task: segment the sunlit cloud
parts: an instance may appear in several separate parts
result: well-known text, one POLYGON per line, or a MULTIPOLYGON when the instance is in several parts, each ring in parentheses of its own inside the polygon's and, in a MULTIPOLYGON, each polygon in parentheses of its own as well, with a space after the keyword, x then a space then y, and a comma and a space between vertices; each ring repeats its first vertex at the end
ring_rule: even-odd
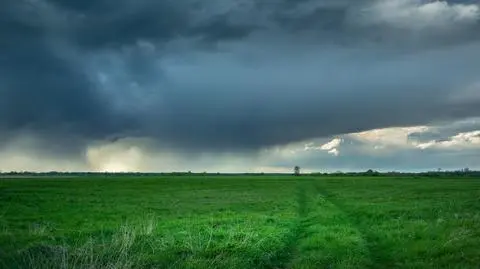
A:
POLYGON ((455 3, 450 3, 446 1, 429 1, 407 0, 379 0, 376 4, 362 11, 365 12, 364 23, 374 23, 381 24, 385 23, 404 28, 420 30, 430 30, 434 29, 442 31, 449 30, 457 24, 472 24, 478 21, 480 17, 480 9, 477 4, 455 3))
POLYGON ((457 135, 453 136, 441 141, 432 140, 428 142, 416 145, 417 148, 423 149, 427 149, 431 148, 438 149, 460 150, 467 149, 480 149, 480 130, 476 130, 478 131, 474 131, 462 133, 458 133, 457 135))

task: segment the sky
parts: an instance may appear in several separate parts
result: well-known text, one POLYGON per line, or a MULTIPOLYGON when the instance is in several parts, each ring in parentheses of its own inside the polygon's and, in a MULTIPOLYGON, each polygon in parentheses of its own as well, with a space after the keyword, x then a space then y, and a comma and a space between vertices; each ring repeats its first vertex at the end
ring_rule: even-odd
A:
POLYGON ((102 171, 289 172, 298 164, 305 171, 363 171, 369 169, 384 171, 417 171, 443 169, 480 168, 480 2, 476 0, 224 0, 2 0, 0 6, 0 171, 102 171))

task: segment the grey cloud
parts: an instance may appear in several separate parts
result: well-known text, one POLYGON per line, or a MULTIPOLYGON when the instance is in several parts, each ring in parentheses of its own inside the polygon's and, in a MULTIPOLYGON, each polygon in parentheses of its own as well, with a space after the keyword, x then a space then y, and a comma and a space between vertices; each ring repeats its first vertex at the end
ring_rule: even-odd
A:
POLYGON ((92 8, 94 11, 85 12, 85 14, 74 30, 78 43, 89 48, 125 46, 134 43, 139 39, 169 40, 182 33, 187 29, 187 14, 178 9, 171 1, 145 1, 96 1, 92 8))
POLYGON ((437 142, 450 140, 454 136, 460 133, 466 133, 480 130, 480 118, 472 118, 468 119, 459 121, 452 123, 438 123, 437 126, 432 126, 428 131, 424 132, 418 132, 410 134, 408 138, 410 141, 424 143, 432 141, 437 141, 437 142))
POLYGON ((341 153, 337 156, 331 155, 324 151, 312 151, 304 152, 300 151, 293 155, 272 157, 269 161, 269 166, 277 166, 287 168, 299 165, 306 171, 320 171, 324 172, 345 171, 365 171, 369 169, 384 171, 421 171, 436 170, 439 168, 446 170, 453 170, 462 169, 466 167, 477 170, 480 169, 479 163, 480 157, 479 147, 465 148, 461 150, 433 149, 420 150, 414 147, 397 147, 391 150, 385 149, 374 150, 375 143, 370 143, 366 141, 353 140, 347 137, 343 137, 343 141, 338 148, 341 153))
POLYGON ((436 170, 439 168, 446 170, 456 170, 468 167, 471 169, 480 169, 478 162, 480 156, 477 151, 459 152, 418 151, 408 150, 400 150, 394 154, 385 156, 376 156, 360 154, 350 154, 344 151, 344 154, 337 157, 319 155, 315 157, 311 155, 309 159, 297 160, 297 163, 302 163, 304 168, 313 171, 365 171, 369 169, 384 171, 421 171, 436 170))
POLYGON ((355 25, 356 14, 376 1, 229 1, 155 1, 151 0, 133 1, 78 1, 56 0, 20 1, 7 0, 0 3, 0 71, 0 130, 4 136, 25 132, 52 142, 64 141, 61 147, 79 150, 91 141, 128 136, 150 137, 160 144, 186 151, 208 151, 251 150, 310 138, 383 127, 422 124, 437 120, 459 118, 480 115, 477 103, 450 103, 447 96, 477 80, 480 63, 478 36, 473 30, 478 28, 478 22, 458 29, 418 38, 406 29, 397 29, 389 25, 355 25))
POLYGON ((24 130, 58 136, 62 134, 91 136, 104 135, 111 131, 109 117, 106 111, 108 101, 99 96, 86 77, 83 70, 76 68, 75 64, 54 51, 56 49, 49 45, 50 41, 44 35, 43 30, 34 25, 29 25, 20 18, 8 13, 8 5, 6 9, 2 8, 4 14, 0 28, 0 48, 2 52, 0 59, 0 130, 4 132, 12 132, 24 130))
POLYGON ((221 15, 217 15, 212 18, 207 22, 203 22, 198 26, 194 26, 190 32, 190 34, 197 35, 199 36, 207 42, 214 42, 218 40, 230 40, 241 39, 246 37, 259 27, 259 26, 244 24, 236 24, 230 21, 228 14, 223 14, 221 15))

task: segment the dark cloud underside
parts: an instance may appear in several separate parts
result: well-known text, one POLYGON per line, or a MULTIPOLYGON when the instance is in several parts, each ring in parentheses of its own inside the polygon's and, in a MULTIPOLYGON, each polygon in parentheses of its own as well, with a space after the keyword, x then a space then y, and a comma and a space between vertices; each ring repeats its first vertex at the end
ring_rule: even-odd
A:
POLYGON ((463 94, 463 90, 478 82, 478 72, 480 68, 479 21, 475 14, 475 1, 450 1, 440 8, 437 24, 419 28, 428 14, 420 12, 408 1, 396 8, 410 8, 414 17, 399 17, 375 1, 244 0, 240 1, 222 0, 203 1, 103 0, 70 1, 66 0, 5 0, 0 3, 0 131, 3 137, 23 133, 41 137, 47 141, 66 141, 63 146, 78 149, 90 141, 127 136, 149 137, 163 144, 184 150, 201 151, 248 150, 316 137, 383 127, 412 125, 480 115, 480 100, 470 99, 466 102, 451 102, 452 96, 463 94), (451 5, 474 8, 458 18, 451 5), (419 20, 417 25, 408 21, 419 20))

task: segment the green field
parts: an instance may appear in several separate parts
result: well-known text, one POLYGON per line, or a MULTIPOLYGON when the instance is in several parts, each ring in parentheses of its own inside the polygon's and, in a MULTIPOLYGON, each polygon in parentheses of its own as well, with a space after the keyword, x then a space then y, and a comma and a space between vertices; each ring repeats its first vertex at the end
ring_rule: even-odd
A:
POLYGON ((366 177, 220 176, 185 175, 181 176, 134 177, 106 176, 67 178, 32 178, 0 179, 0 268, 288 268, 480 268, 480 178, 462 178, 366 177))

